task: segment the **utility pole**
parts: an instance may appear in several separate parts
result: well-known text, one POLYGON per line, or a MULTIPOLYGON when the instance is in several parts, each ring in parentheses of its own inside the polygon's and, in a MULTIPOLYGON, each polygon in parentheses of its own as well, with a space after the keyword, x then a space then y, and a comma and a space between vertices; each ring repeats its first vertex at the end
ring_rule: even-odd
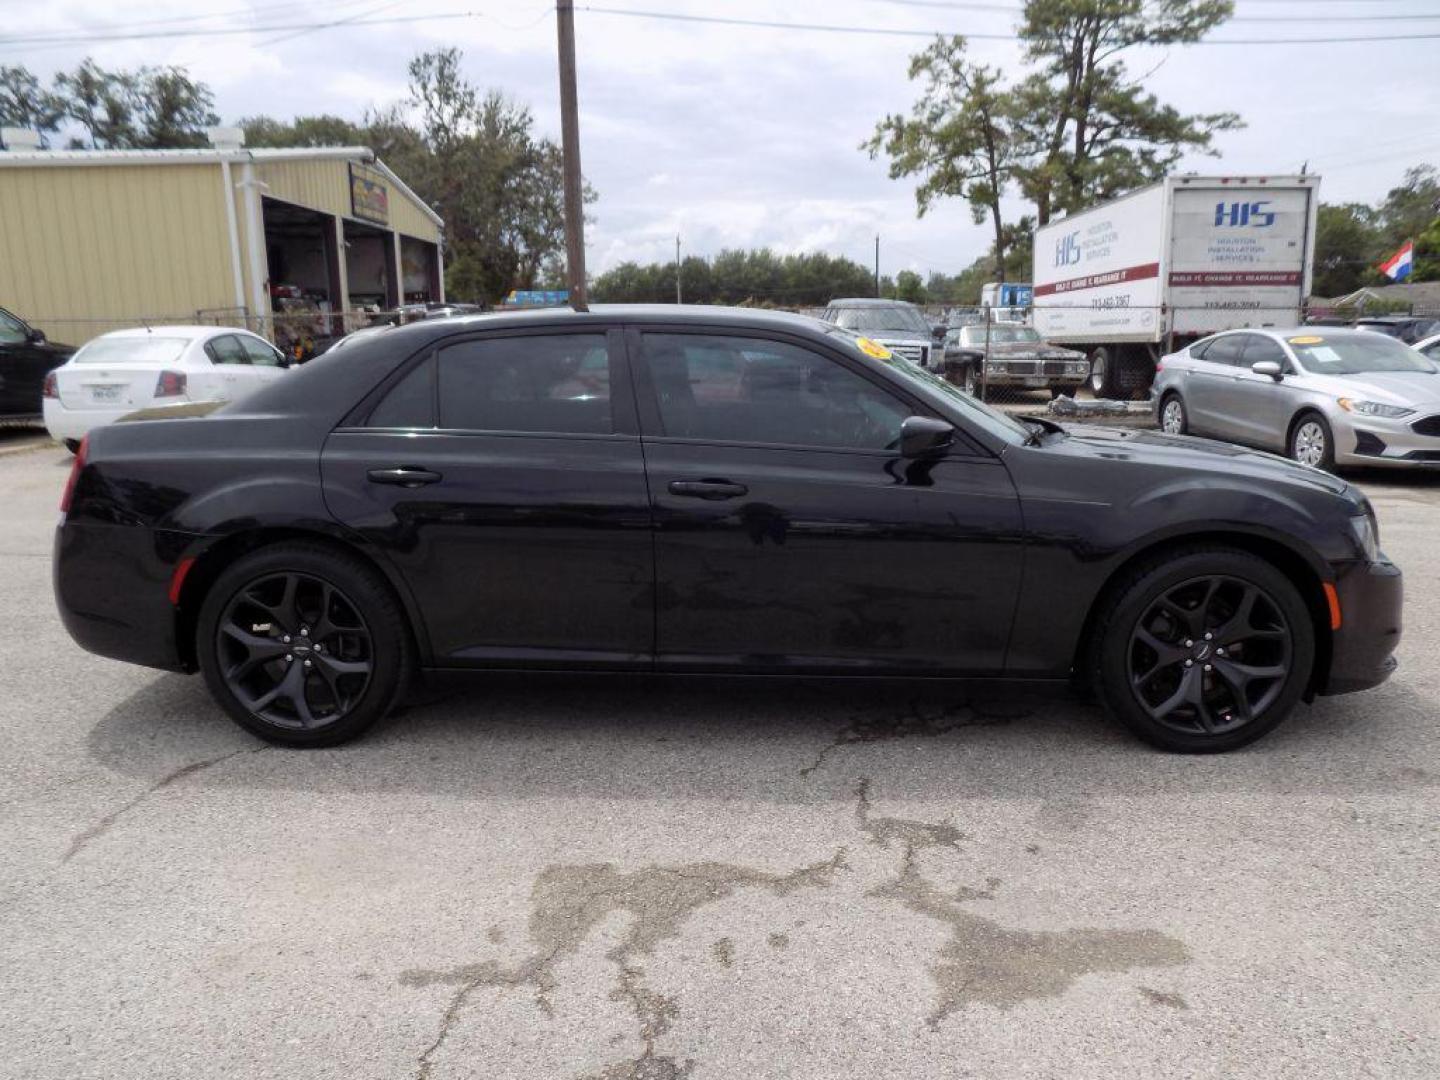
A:
POLYGON ((583 183, 580 160, 576 77, 573 0, 556 0, 564 186, 564 208, 567 262, 567 280, 571 307, 581 312, 588 310, 585 262, 583 208, 583 183))
POLYGON ((675 279, 676 297, 676 305, 682 304, 681 280, 681 240, 677 233, 676 240, 676 275, 675 279))
POLYGON ((878 299, 881 295, 880 288, 880 236, 876 233, 875 242, 875 256, 874 269, 875 295, 878 299))

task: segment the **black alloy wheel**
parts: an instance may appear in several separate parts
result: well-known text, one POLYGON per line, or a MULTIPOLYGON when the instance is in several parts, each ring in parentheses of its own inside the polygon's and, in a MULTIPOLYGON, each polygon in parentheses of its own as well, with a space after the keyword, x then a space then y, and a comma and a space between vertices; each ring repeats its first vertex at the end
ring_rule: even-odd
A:
POLYGON ((1165 591, 1150 604, 1133 628, 1127 657, 1129 678, 1135 697, 1154 722, 1187 734, 1222 734, 1246 725, 1271 706, 1283 688, 1292 663, 1292 637, 1284 615, 1258 585, 1234 577, 1214 575, 1189 579, 1165 591))
POLYGON ((1295 584, 1272 564, 1250 553, 1219 546, 1176 549, 1135 568, 1117 583, 1100 612, 1089 665, 1095 684, 1110 712, 1143 738, 1165 749, 1184 752, 1217 752, 1245 745, 1276 727, 1298 703, 1308 684, 1315 655, 1315 626, 1295 584))
POLYGON ((329 582, 308 574, 285 572, 262 577, 245 586, 232 597, 218 623, 216 645, 226 686, 247 710, 267 723, 286 728, 313 729, 342 719, 363 696, 374 670, 371 634, 353 601, 329 582))
POLYGON ((197 631, 197 651, 210 691, 238 723, 266 740, 297 746, 333 745, 354 737, 386 713, 398 701, 409 668, 410 644, 404 615, 387 584, 369 566, 342 550, 316 544, 296 543, 263 548, 239 560, 217 579, 205 598, 197 631))

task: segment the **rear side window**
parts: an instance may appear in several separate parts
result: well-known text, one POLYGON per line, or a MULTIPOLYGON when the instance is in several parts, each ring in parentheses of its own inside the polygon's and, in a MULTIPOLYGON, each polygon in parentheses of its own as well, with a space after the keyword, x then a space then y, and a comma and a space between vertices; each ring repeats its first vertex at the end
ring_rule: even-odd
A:
POLYGON ((430 356, 400 379, 389 391, 371 413, 367 424, 371 427, 411 429, 429 429, 435 427, 434 410, 435 392, 434 383, 435 357, 430 356))
POLYGON ((567 334, 484 339, 460 343, 441 350, 437 358, 439 427, 448 429, 573 434, 609 434, 613 431, 609 358, 604 334, 567 334))

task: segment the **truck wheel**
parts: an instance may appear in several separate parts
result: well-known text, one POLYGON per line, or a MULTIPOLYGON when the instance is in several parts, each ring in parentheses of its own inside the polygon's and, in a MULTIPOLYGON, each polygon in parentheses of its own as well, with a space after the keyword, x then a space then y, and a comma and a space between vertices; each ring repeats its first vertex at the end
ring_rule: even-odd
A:
POLYGON ((1096 398, 1111 398, 1116 396, 1118 391, 1118 357, 1112 349, 1101 346, 1094 349, 1090 356, 1091 369, 1089 379, 1091 390, 1096 398))

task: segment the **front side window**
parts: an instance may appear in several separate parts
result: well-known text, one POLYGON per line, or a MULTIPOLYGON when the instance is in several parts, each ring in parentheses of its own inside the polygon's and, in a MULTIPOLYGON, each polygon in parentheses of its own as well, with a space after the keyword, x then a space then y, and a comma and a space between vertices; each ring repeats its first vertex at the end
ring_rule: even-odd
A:
POLYGON ((666 436, 705 440, 884 451, 898 445, 901 422, 914 411, 890 393, 832 359, 795 345, 763 339, 717 335, 650 334, 645 337, 646 355, 666 436))
POLYGON ((441 349, 437 359, 439 426, 448 429, 545 433, 610 434, 613 430, 608 350, 604 334, 558 334, 472 340, 441 349))
POLYGON ((1203 359, 1207 362, 1233 367, 1240 366, 1244 347, 1244 335, 1231 334, 1213 339, 1204 352, 1203 359))
POLYGON ((206 344, 205 349, 214 364, 221 364, 249 365, 250 361, 249 357, 237 336, 228 334, 214 338, 206 344))
POLYGON ((1244 353, 1244 365, 1248 367, 1258 362, 1267 361, 1278 363, 1283 371, 1288 367, 1288 359, 1282 346, 1271 338, 1259 335, 1248 335, 1244 353))
POLYGON ((275 367, 282 366, 283 357, 275 348, 259 338, 248 336, 239 336, 238 338, 250 364, 256 366, 275 367))

